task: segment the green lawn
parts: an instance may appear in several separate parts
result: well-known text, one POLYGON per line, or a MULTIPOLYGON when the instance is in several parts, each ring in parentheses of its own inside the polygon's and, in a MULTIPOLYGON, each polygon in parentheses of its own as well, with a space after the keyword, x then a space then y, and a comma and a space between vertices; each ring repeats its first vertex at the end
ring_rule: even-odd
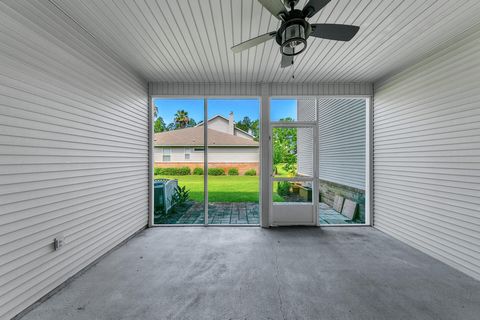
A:
POLYGON ((277 167, 276 168, 276 172, 275 176, 278 177, 291 177, 297 175, 294 173, 289 172, 285 169, 285 165, 284 163, 280 163, 273 166, 277 167))
MULTIPOLYGON (((259 176, 208 176, 208 180, 209 202, 259 202, 259 176)), ((195 201, 202 202, 204 195, 204 187, 203 189, 204 176, 195 175, 177 176, 156 175, 155 179, 163 178, 170 179, 177 179, 180 186, 186 186, 186 188, 190 190, 190 198, 195 201)), ((282 198, 275 194, 273 195, 277 201, 281 201, 282 198)))

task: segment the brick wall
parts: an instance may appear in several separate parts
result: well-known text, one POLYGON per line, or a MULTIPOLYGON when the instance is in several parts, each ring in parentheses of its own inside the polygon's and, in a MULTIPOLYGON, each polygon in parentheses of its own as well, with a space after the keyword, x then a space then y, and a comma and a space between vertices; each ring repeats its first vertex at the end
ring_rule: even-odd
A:
MULTIPOLYGON (((252 169, 255 169, 258 176, 259 172, 259 162, 239 163, 235 163, 213 162, 209 162, 208 165, 209 168, 223 168, 227 174, 230 168, 237 168, 240 175, 244 175, 245 171, 252 169)), ((193 162, 156 162, 154 167, 165 168, 169 168, 188 167, 192 169, 199 167, 203 169, 203 163, 193 162)))

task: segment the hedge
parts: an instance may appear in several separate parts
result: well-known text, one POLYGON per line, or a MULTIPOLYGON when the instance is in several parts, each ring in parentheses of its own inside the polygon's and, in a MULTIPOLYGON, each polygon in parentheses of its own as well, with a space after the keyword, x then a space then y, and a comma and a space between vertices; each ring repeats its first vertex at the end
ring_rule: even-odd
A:
POLYGON ((244 175, 247 176, 256 176, 256 170, 254 169, 248 169, 250 170, 245 171, 244 175))
POLYGON ((228 175, 231 176, 235 176, 239 175, 239 172, 237 168, 230 168, 228 171, 228 175))
POLYGON ((154 174, 157 175, 190 175, 191 173, 191 169, 188 167, 180 167, 178 168, 155 168, 154 170, 154 174))
POLYGON ((225 170, 222 168, 209 168, 208 171, 208 175, 217 176, 225 175, 225 170))
POLYGON ((198 168, 194 168, 193 173, 193 175, 203 175, 204 173, 204 172, 203 168, 197 167, 198 168))

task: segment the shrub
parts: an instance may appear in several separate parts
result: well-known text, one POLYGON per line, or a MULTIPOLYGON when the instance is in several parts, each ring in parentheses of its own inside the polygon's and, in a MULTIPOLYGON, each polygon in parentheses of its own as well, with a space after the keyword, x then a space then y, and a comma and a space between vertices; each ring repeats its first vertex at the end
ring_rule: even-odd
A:
POLYGON ((203 175, 204 173, 204 172, 203 168, 197 167, 198 168, 194 168, 193 173, 193 175, 203 175))
POLYGON ((225 175, 225 170, 222 168, 209 168, 208 171, 208 175, 217 176, 225 175))
POLYGON ((181 167, 179 168, 155 168, 154 170, 154 174, 157 175, 190 175, 191 173, 191 169, 188 167, 181 167))
POLYGON ((291 183, 287 181, 279 181, 277 185, 277 194, 281 196, 286 196, 290 194, 291 183))
POLYGON ((248 170, 243 174, 246 176, 256 176, 256 170, 254 169, 250 169, 248 170))
POLYGON ((154 168, 154 175, 160 175, 161 173, 161 168, 154 168))
POLYGON ((171 198, 171 203, 173 211, 175 211, 177 206, 184 206, 189 199, 190 195, 189 197, 190 190, 186 189, 186 186, 176 186, 176 187, 173 194, 171 198))
POLYGON ((228 171, 228 175, 231 176, 235 176, 239 175, 239 172, 237 168, 230 168, 228 171))

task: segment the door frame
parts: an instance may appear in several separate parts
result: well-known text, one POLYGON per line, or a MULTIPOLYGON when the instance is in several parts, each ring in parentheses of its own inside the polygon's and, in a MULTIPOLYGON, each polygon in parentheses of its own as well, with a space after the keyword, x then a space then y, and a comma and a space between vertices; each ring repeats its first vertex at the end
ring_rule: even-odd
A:
MULTIPOLYGON (((373 158, 374 154, 373 137, 373 97, 370 95, 285 95, 273 95, 267 94, 268 98, 266 104, 268 103, 267 114, 268 118, 265 122, 265 126, 268 126, 269 137, 269 141, 265 141, 264 144, 268 143, 269 147, 269 151, 271 151, 270 102, 273 99, 301 99, 316 98, 316 109, 318 109, 318 99, 361 99, 365 101, 366 120, 365 125, 366 130, 365 135, 365 224, 324 224, 320 225, 318 215, 317 218, 317 226, 326 227, 369 227, 374 225, 374 177, 373 158)), ((264 172, 264 176, 268 177, 269 184, 268 187, 268 198, 263 198, 268 201, 268 226, 272 226, 272 209, 271 204, 273 191, 270 176, 272 172, 272 155, 269 155, 268 167, 268 171, 264 172)), ((317 150, 316 154, 318 158, 318 144, 314 144, 317 150)), ((315 121, 318 126, 318 114, 315 121)), ((316 165, 317 175, 319 169, 316 165)), ((265 107, 261 104, 261 108, 265 107)), ((318 138, 318 129, 317 131, 317 136, 318 138)), ((318 185, 318 178, 317 180, 317 187, 318 185)))
MULTIPOLYGON (((269 220, 271 226, 296 225, 302 225, 319 226, 319 221, 318 208, 319 204, 318 197, 318 185, 319 180, 318 177, 318 159, 319 155, 318 150, 318 123, 316 119, 315 121, 306 121, 286 122, 274 121, 270 122, 269 135, 270 158, 268 159, 270 171, 269 172, 270 187, 269 194, 269 220), (313 173, 312 177, 303 177, 299 176, 293 177, 276 177, 273 173, 273 129, 277 128, 311 128, 312 130, 313 153, 312 157, 313 165, 312 164, 313 173), (277 181, 310 182, 312 183, 312 202, 308 204, 312 206, 313 219, 311 223, 298 222, 294 221, 283 223, 275 223, 274 216, 273 183, 277 181)), ((286 204, 283 206, 306 206, 307 203, 292 203, 290 204, 286 204)), ((317 102, 315 99, 315 110, 317 107, 317 102)), ((279 206, 282 204, 276 204, 279 206)))

